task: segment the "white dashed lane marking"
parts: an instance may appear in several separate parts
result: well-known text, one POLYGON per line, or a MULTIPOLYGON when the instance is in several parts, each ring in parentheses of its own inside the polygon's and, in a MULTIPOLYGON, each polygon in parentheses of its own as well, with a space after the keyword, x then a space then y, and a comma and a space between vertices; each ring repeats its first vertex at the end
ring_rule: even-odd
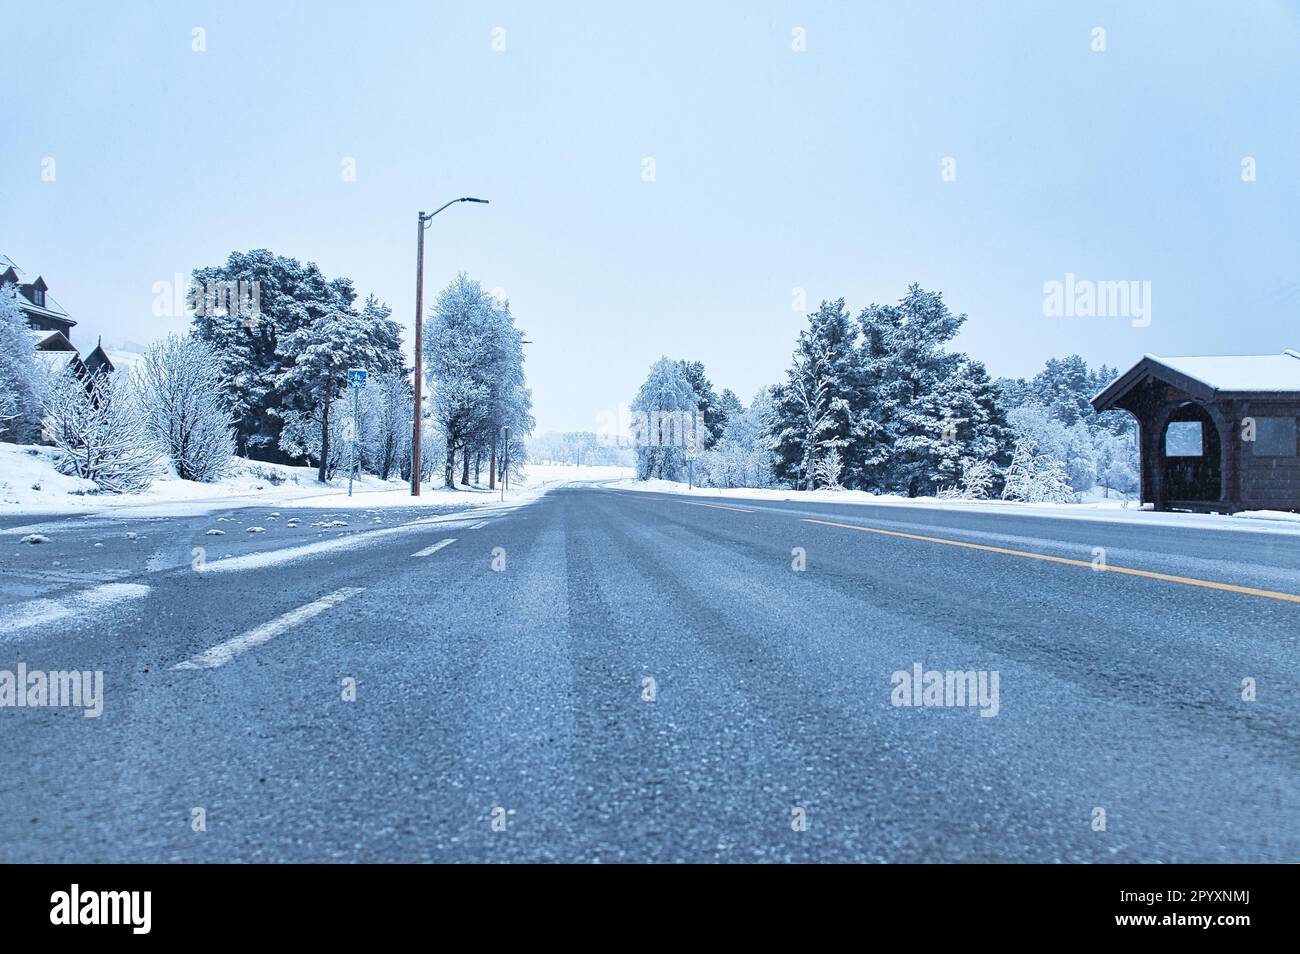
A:
POLYGON ((414 557, 427 557, 447 546, 455 542, 455 538, 447 538, 436 543, 417 552, 411 555, 414 557))
POLYGON ((225 664, 240 654, 272 639, 284 632, 303 623, 349 598, 364 591, 364 587, 350 587, 335 591, 315 601, 304 605, 172 667, 175 670, 195 670, 216 668, 225 664))

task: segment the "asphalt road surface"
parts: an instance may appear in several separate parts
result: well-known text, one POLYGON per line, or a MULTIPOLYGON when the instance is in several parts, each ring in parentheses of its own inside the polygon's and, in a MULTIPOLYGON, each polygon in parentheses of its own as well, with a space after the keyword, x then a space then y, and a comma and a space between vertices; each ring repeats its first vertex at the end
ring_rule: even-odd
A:
POLYGON ((470 513, 234 510, 199 518, 61 517, 0 519, 0 670, 103 671, 102 716, 87 719, 77 707, 0 708, 0 861, 997 861, 1136 862, 1295 861, 1300 858, 1300 537, 987 511, 743 501, 570 486, 515 509, 470 513), (895 705, 927 699, 894 674, 984 672, 986 693, 958 705, 895 705), (35 527, 49 543, 17 542, 35 527))

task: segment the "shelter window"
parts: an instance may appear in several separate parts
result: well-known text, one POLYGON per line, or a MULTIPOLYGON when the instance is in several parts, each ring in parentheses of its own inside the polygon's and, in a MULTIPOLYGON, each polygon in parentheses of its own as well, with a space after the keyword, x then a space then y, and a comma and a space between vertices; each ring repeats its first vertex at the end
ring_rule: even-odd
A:
POLYGON ((1165 438, 1165 457, 1201 457, 1204 453, 1202 421, 1175 421, 1168 425, 1165 438))
POLYGON ((1297 423, 1295 417, 1256 417, 1255 422, 1255 440, 1252 447, 1253 456, 1259 457, 1268 456, 1284 456, 1293 457, 1297 455, 1297 423))

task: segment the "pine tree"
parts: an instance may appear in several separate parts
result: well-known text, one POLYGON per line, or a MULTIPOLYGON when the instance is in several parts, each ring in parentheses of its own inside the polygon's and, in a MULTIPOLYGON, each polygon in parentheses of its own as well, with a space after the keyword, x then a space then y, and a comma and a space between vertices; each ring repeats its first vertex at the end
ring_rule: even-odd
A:
POLYGON ((260 249, 247 252, 232 252, 224 265, 194 269, 189 291, 195 333, 214 347, 220 358, 220 376, 223 398, 235 418, 238 452, 261 459, 285 459, 278 444, 283 412, 290 405, 277 386, 294 365, 297 355, 284 341, 332 311, 350 309, 356 295, 347 279, 328 281, 316 266, 260 249))
POLYGON ((720 436, 725 425, 725 414, 720 405, 720 401, 706 373, 703 362, 678 361, 686 381, 697 396, 699 413, 703 425, 702 440, 704 450, 711 448, 720 436))
POLYGON ((809 327, 801 332, 786 381, 774 390, 773 443, 778 455, 778 473, 798 488, 811 489, 814 464, 829 448, 846 448, 854 435, 855 359, 853 348, 854 337, 844 299, 833 302, 825 302, 809 317, 809 327))
POLYGON ((958 333, 967 316, 952 314, 938 292, 926 292, 914 283, 897 305, 871 305, 858 316, 862 332, 859 367, 862 397, 857 426, 862 438, 854 474, 869 488, 904 492, 913 497, 936 486, 945 475, 951 477, 959 456, 940 444, 951 431, 952 400, 957 396, 953 375, 961 375, 964 356, 947 352, 943 346, 958 333), (944 462, 944 469, 936 470, 937 462, 944 462))

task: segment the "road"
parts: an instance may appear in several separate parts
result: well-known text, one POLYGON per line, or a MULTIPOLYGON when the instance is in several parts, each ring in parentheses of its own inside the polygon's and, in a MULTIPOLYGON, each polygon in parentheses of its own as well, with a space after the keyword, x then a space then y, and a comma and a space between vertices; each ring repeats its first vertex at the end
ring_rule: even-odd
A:
POLYGON ((958 861, 1119 862, 1295 861, 1300 855, 1300 601, 1300 537, 983 511, 692 498, 573 485, 513 509, 430 516, 427 510, 344 515, 258 508, 187 519, 11 517, 0 521, 0 670, 103 670, 103 715, 86 719, 78 708, 0 708, 0 859, 7 861, 958 861), (920 669, 997 673, 997 698, 966 706, 897 705, 896 678, 920 669), (41 546, 16 542, 34 524, 50 538, 41 546), (1243 699, 1243 679, 1254 679, 1256 699, 1243 699))

